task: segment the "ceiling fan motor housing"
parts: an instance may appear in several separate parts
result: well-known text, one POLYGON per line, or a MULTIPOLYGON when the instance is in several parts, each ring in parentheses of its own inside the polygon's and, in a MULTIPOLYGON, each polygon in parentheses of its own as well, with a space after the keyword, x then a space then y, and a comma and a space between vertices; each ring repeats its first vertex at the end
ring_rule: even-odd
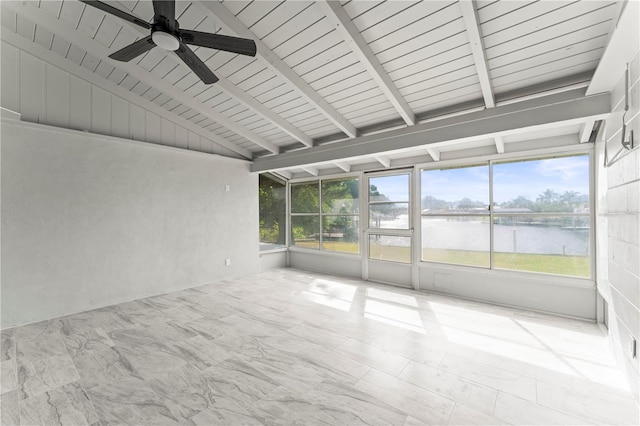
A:
POLYGON ((154 23, 151 29, 151 34, 153 42, 158 46, 166 50, 173 51, 177 50, 179 47, 179 35, 178 31, 179 25, 177 20, 172 20, 162 16, 156 15, 154 18, 154 23))

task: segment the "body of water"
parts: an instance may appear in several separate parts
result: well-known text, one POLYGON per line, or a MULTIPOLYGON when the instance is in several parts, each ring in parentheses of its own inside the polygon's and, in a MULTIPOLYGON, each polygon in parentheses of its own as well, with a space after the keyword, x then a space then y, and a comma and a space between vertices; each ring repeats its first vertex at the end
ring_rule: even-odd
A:
MULTIPOLYGON (((515 225, 494 225, 494 252, 511 252, 541 254, 580 255, 585 256, 589 254, 589 229, 567 229, 555 226, 547 226, 519 224, 515 225)), ((490 251, 490 227, 488 222, 450 219, 440 217, 430 218, 422 217, 422 242, 424 248, 435 248, 459 250, 490 251)), ((380 236, 378 240, 381 244, 397 246, 408 246, 410 241, 406 237, 386 236, 380 236)), ((389 228, 407 228, 408 222, 408 215, 401 215, 394 221, 381 221, 379 225, 389 228)))

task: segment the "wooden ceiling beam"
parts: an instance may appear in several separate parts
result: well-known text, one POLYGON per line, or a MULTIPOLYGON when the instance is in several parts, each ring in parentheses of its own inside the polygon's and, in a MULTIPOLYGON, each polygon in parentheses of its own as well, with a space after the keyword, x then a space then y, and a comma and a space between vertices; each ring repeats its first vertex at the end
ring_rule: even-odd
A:
POLYGON ((356 139, 315 146, 307 149, 283 153, 276 156, 255 159, 251 167, 251 171, 260 171, 301 166, 305 164, 318 164, 379 155, 391 152, 400 152, 422 147, 432 144, 452 144, 491 138, 497 135, 504 136, 531 132, 541 128, 547 128, 584 123, 586 119, 602 120, 610 114, 610 103, 609 94, 585 96, 582 88, 538 98, 419 124, 409 127, 360 137, 356 139))
POLYGON ((268 67, 292 85, 296 92, 325 116, 329 120, 352 139, 358 136, 356 128, 322 97, 301 77, 292 69, 248 28, 219 1, 209 1, 205 2, 198 2, 211 18, 215 18, 239 37, 254 39, 257 49, 257 55, 264 60, 268 67))
POLYGON ((153 73, 146 70, 131 62, 122 62, 111 59, 107 56, 115 51, 106 47, 77 30, 63 23, 54 16, 50 15, 31 3, 15 2, 3 2, 2 6, 14 11, 37 25, 41 25, 62 38, 86 51, 91 53, 103 61, 115 67, 148 84, 199 113, 213 120, 232 131, 244 137, 259 146, 275 154, 279 153, 279 148, 274 144, 268 141, 227 117, 195 99, 153 73))
POLYGON ((332 21, 333 25, 345 40, 347 44, 397 111, 409 127, 416 124, 416 119, 415 114, 385 70, 373 51, 347 13, 339 2, 330 0, 328 1, 321 1, 317 3, 323 10, 328 18, 332 21))
POLYGON ((63 58, 52 51, 46 49, 37 44, 5 28, 2 34, 2 40, 25 52, 41 59, 46 62, 67 72, 116 96, 120 97, 131 104, 153 113, 203 137, 224 148, 234 152, 247 159, 252 160, 252 153, 248 150, 238 146, 222 137, 207 130, 188 120, 174 114, 162 107, 110 81, 100 77, 83 67, 63 58))
POLYGON ((464 21, 469 39, 472 52, 485 104, 486 108, 493 108, 496 106, 494 93, 492 87, 483 41, 477 15, 477 9, 475 0, 459 0, 459 4, 462 11, 464 21))
POLYGON ((623 9, 620 16, 613 17, 617 22, 615 27, 586 92, 587 95, 609 92, 613 91, 617 83, 623 76, 626 70, 626 64, 632 61, 639 49, 640 41, 638 35, 638 16, 640 16, 640 2, 635 0, 629 1, 623 1, 623 9))

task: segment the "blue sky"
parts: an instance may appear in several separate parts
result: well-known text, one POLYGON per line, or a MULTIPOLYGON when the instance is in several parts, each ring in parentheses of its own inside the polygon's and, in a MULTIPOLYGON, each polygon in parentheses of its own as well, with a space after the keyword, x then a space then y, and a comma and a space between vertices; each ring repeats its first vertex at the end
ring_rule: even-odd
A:
MULTIPOLYGON (((561 194, 567 191, 574 191, 584 195, 589 193, 589 159, 587 155, 581 155, 522 162, 500 163, 494 164, 494 202, 501 203, 522 196, 534 200, 547 189, 551 189, 561 194)), ((439 199, 450 201, 457 201, 463 198, 482 201, 488 204, 489 198, 488 188, 489 174, 488 166, 471 167, 429 171, 422 174, 422 196, 429 194, 439 199)), ((397 201, 405 201, 407 190, 407 177, 404 175, 384 178, 373 178, 372 183, 376 184, 380 192, 397 201)))

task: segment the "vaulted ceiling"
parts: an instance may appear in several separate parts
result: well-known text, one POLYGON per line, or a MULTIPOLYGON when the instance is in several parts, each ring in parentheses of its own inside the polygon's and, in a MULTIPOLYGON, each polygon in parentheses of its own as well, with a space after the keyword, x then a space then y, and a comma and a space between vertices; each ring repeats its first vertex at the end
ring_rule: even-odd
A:
MULTIPOLYGON (((496 110, 496 114, 521 100, 579 90, 582 98, 604 53, 624 3, 613 1, 360 1, 320 2, 304 1, 177 1, 176 12, 181 28, 254 38, 258 52, 255 58, 202 48, 193 49, 221 80, 214 85, 205 85, 172 53, 157 47, 127 63, 113 61, 108 55, 145 36, 149 32, 75 0, 36 0, 32 1, 2 1, 2 39, 25 50, 31 43, 56 55, 70 69, 80 66, 92 74, 92 79, 129 92, 129 99, 150 101, 181 120, 196 126, 214 142, 256 163, 277 158, 301 158, 300 153, 334 145, 344 147, 352 141, 367 141, 368 135, 407 134, 406 128, 433 129, 428 124, 443 119, 496 110)), ((486 146, 503 153, 507 144, 528 138, 570 135, 588 140, 594 121, 592 115, 585 120, 574 120, 555 127, 553 132, 540 128, 525 137, 515 133, 467 140, 457 145, 440 144, 421 149, 426 160, 437 161, 448 151, 486 146)), ((380 154, 327 156, 296 165, 292 162, 275 163, 260 170, 279 170, 288 178, 297 173, 317 174, 321 168, 349 171, 357 164, 375 161, 388 168, 393 160, 417 155, 415 151, 391 151, 380 154)), ((154 16, 151 1, 107 1, 108 4, 150 22, 154 16)))

